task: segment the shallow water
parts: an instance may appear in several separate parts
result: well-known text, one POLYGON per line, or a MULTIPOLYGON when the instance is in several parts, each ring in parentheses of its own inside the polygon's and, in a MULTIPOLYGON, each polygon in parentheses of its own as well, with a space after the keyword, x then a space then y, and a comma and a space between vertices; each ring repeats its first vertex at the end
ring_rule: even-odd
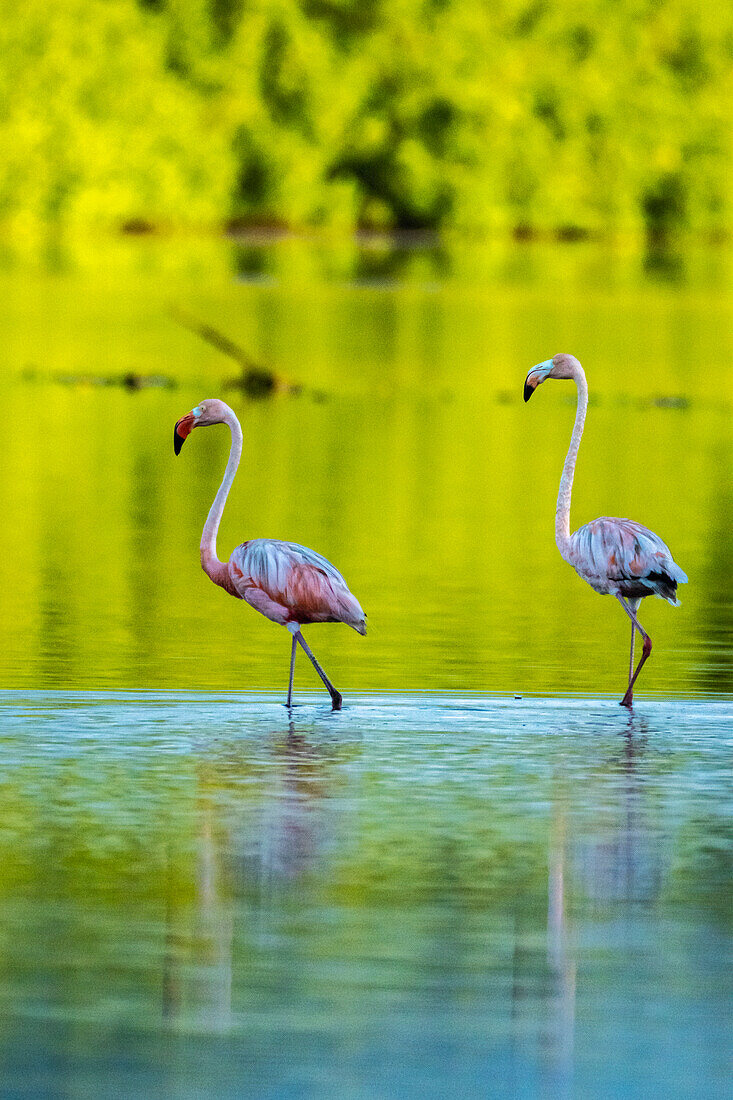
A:
POLYGON ((645 700, 630 716, 604 697, 356 695, 341 714, 331 714, 319 696, 300 696, 291 718, 273 695, 6 692, 1 695, 3 816, 0 822, 0 922, 4 943, 0 985, 0 1057, 4 1095, 343 1097, 505 1096, 510 1097, 721 1097, 727 1089, 730 901, 729 700, 645 700))
POLYGON ((57 244, 38 257, 0 254, 0 312, 4 369, 0 670, 0 1022, 0 1093, 11 1096, 442 1098, 446 1097, 719 1098, 727 1088, 731 830, 726 788, 733 688, 732 464, 733 253, 725 249, 648 256, 596 246, 452 245, 416 248, 382 242, 158 240, 57 244), (299 659, 292 722, 282 706, 290 654, 287 634, 212 586, 199 569, 197 541, 227 457, 226 431, 197 432, 174 460, 172 423, 203 397, 224 394, 244 424, 245 456, 221 525, 221 555, 250 536, 284 537, 316 547, 341 569, 370 616, 366 639, 340 626, 312 627, 307 637, 347 701, 344 712, 331 715, 311 669, 299 659), (553 542, 554 498, 573 417, 573 389, 550 383, 525 408, 521 388, 529 366, 561 349, 576 352, 588 370, 592 400, 574 490, 573 525, 603 514, 629 515, 658 531, 690 578, 679 609, 646 600, 641 618, 655 641, 631 717, 617 705, 627 676, 628 624, 614 600, 598 598, 560 559, 553 542), (303 390, 254 403, 226 386, 237 367, 171 319, 171 306, 212 324, 303 390), (128 371, 159 385, 128 393, 117 383, 128 371))
MULTIPOLYGON (((624 691, 629 625, 616 601, 595 595, 560 558, 553 540, 557 486, 572 424, 575 395, 571 384, 549 383, 525 407, 521 392, 528 367, 560 349, 574 350, 587 367, 592 401, 578 465, 572 517, 575 526, 602 514, 629 516, 658 531, 690 578, 679 609, 648 599, 640 615, 655 644, 638 690, 692 693, 733 690, 733 630, 731 492, 733 464, 733 252, 727 248, 656 259, 595 246, 454 245, 420 249, 365 242, 162 240, 101 242, 95 250, 0 264, 0 315, 6 383, 0 511, 6 518, 0 567, 4 630, 0 636, 0 685, 31 688, 280 689, 288 680, 288 637, 261 617, 212 587, 197 562, 201 528, 227 459, 227 429, 195 432, 177 460, 172 449, 173 422, 206 395, 224 394, 242 418, 245 456, 224 515, 219 545, 223 557, 248 537, 282 537, 316 547, 341 569, 370 617, 366 640, 343 627, 313 627, 309 641, 341 690, 624 691), (302 394, 253 403, 225 385, 238 370, 231 361, 172 320, 172 305, 222 329, 254 357, 305 386, 302 394), (129 392, 99 382, 129 371, 168 377, 173 388, 129 392)), ((316 687, 313 671, 300 664, 298 686, 316 687)))

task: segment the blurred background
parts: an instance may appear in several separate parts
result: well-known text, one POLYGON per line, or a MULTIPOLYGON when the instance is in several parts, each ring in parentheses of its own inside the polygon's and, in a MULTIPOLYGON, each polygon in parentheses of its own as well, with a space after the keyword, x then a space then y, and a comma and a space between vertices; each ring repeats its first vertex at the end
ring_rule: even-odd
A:
POLYGON ((529 366, 563 349, 577 354, 588 371, 592 403, 576 479, 573 526, 601 514, 628 515, 657 530, 691 578, 678 611, 649 600, 642 618, 657 644, 642 685, 653 690, 716 691, 731 689, 731 260, 733 15, 727 6, 676 0, 567 3, 515 0, 489 6, 466 0, 85 0, 11 5, 3 1, 0 31, 0 325, 6 397, 0 503, 7 518, 0 572, 5 607, 0 677, 5 686, 279 688, 287 677, 287 638, 209 584, 197 565, 199 533, 227 457, 226 431, 200 433, 174 462, 172 422, 205 396, 224 396, 243 420, 246 454, 224 518, 220 554, 251 536, 284 537, 316 547, 339 566, 370 616, 366 641, 341 627, 313 630, 310 640, 340 687, 621 691, 626 668, 627 624, 616 603, 596 597, 560 560, 553 539, 554 498, 573 417, 574 388, 553 383, 526 409, 520 399, 529 366))
POLYGON ((733 188, 730 161, 733 108, 733 16, 728 5, 685 0, 585 0, 571 5, 554 0, 389 0, 63 0, 53 5, 33 0, 18 6, 2 0, 0 27, 0 144, 0 221, 20 237, 44 232, 47 226, 151 228, 231 226, 326 227, 334 229, 465 229, 574 237, 602 232, 633 233, 690 229, 713 236, 730 228, 733 188))

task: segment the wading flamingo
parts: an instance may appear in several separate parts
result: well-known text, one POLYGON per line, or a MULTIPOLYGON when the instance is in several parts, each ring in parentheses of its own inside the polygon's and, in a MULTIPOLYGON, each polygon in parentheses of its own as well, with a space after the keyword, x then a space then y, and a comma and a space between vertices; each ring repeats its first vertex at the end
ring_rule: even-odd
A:
POLYGON ((366 632, 365 614, 341 575, 324 557, 312 550, 294 543, 270 539, 253 539, 236 547, 228 562, 219 561, 216 550, 216 538, 225 504, 241 458, 243 439, 240 423, 230 407, 219 399, 207 399, 176 422, 174 430, 174 451, 177 456, 193 428, 223 423, 230 427, 231 447, 225 474, 205 522, 200 545, 201 565, 211 580, 235 598, 243 599, 270 620, 286 627, 292 635, 292 644, 287 707, 291 707, 296 645, 300 644, 329 692, 334 710, 341 710, 342 697, 327 677, 302 635, 301 625, 320 622, 344 622, 363 636, 366 632))
POLYGON ((633 687, 652 647, 651 639, 638 622, 637 613, 642 598, 654 594, 678 607, 677 584, 687 582, 687 576, 673 560, 670 550, 657 535, 639 523, 626 519, 601 517, 581 527, 571 535, 569 522, 573 478, 588 405, 588 388, 585 373, 579 361, 570 354, 558 354, 529 370, 524 386, 524 401, 528 401, 537 387, 549 378, 575 380, 578 393, 576 418, 560 482, 556 511, 555 532, 556 542, 561 555, 597 593, 615 595, 632 621, 629 684, 620 705, 631 707, 633 698, 633 687), (634 672, 634 650, 635 630, 643 637, 643 653, 634 672))

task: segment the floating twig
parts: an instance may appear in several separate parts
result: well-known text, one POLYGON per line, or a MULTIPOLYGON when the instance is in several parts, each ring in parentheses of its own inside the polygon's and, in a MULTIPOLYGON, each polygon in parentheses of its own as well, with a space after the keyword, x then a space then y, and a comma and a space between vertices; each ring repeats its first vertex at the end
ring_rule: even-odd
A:
POLYGON ((177 387, 175 380, 165 375, 148 375, 133 371, 129 371, 122 374, 62 374, 39 370, 34 364, 29 364, 20 375, 24 381, 50 383, 66 386, 80 386, 104 388, 109 387, 120 387, 131 392, 136 392, 150 388, 173 389, 177 387))

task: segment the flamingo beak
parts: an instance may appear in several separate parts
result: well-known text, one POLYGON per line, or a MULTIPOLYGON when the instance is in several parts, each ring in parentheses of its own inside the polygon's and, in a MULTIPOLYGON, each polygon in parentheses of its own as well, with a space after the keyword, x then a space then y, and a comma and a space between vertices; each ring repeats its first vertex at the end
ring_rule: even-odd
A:
POLYGON ((523 394, 525 403, 528 402, 536 388, 549 377, 553 364, 552 360, 547 360, 537 365, 530 370, 525 381, 523 394))
POLYGON ((523 394, 525 403, 528 402, 537 386, 539 381, 530 376, 529 375, 525 381, 523 394))
POLYGON ((176 422, 174 429, 174 449, 175 455, 179 454, 186 438, 187 438, 194 426, 194 413, 190 412, 176 422))

